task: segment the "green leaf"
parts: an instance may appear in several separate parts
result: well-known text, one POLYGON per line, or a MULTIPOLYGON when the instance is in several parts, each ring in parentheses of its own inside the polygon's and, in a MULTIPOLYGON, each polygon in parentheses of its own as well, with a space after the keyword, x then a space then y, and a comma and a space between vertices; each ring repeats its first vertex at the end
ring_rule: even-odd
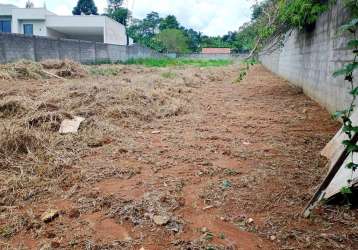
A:
POLYGON ((344 125, 342 131, 343 129, 343 132, 347 133, 348 132, 349 133, 353 131, 353 126, 349 125, 344 125))
POLYGON ((335 119, 347 117, 347 116, 349 112, 349 110, 340 110, 342 111, 338 111, 333 114, 333 118, 335 119))
POLYGON ((358 23, 358 18, 355 18, 353 19, 348 23, 344 25, 343 24, 340 28, 341 31, 345 31, 354 32, 357 27, 358 23))
POLYGON ((333 73, 334 78, 335 77, 348 74, 348 72, 346 68, 345 67, 343 68, 338 70, 333 73))
POLYGON ((342 194, 352 194, 352 190, 348 187, 342 187, 340 191, 342 194))
POLYGON ((335 77, 342 75, 347 75, 345 76, 352 74, 354 70, 358 68, 358 62, 354 62, 350 63, 346 65, 342 68, 334 72, 333 75, 335 77))
POLYGON ((358 87, 355 87, 354 89, 350 91, 350 94, 354 96, 357 96, 358 94, 358 87))
POLYGON ((350 140, 345 140, 341 143, 347 147, 347 149, 346 147, 348 153, 357 152, 358 152, 358 145, 357 145, 350 140))
POLYGON ((352 162, 348 163, 346 166, 346 168, 351 169, 354 171, 358 169, 358 164, 356 164, 352 162))
POLYGON ((353 126, 352 129, 353 132, 357 133, 358 131, 358 126, 353 126))
POLYGON ((357 48, 358 46, 358 40, 354 39, 355 40, 350 40, 347 45, 348 47, 349 48, 354 49, 352 48, 357 48))

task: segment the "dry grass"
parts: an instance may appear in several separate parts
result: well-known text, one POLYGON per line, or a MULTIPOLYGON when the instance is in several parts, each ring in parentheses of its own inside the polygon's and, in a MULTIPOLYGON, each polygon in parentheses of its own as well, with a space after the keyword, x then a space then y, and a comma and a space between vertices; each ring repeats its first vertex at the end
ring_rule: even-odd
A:
POLYGON ((80 78, 86 76, 87 72, 84 67, 77 63, 72 61, 66 60, 63 61, 51 60, 44 61, 40 63, 27 60, 23 60, 16 62, 3 65, 0 66, 0 80, 19 80, 17 79, 25 80, 29 80, 31 79, 36 80, 40 80, 44 79, 53 78, 53 74, 60 77, 67 78, 80 78))
MULTIPOLYGON (((127 149, 131 147, 132 142, 127 141, 123 129, 140 127, 144 122, 148 123, 160 119, 164 119, 185 114, 190 111, 190 89, 183 80, 179 81, 172 79, 164 82, 159 72, 154 78, 151 70, 144 70, 144 75, 148 73, 150 77, 141 77, 130 82, 126 80, 126 73, 113 79, 102 76, 89 77, 84 80, 56 81, 50 85, 46 84, 37 86, 30 92, 23 89, 19 86, 4 91, 0 97, 0 166, 0 206, 11 206, 22 201, 50 194, 54 192, 60 192, 62 186, 67 185, 64 176, 70 175, 74 178, 82 178, 93 181, 99 178, 98 169, 82 169, 81 172, 71 170, 67 173, 65 169, 72 165, 93 148, 100 147, 113 141, 127 149), (78 134, 70 135, 60 135, 58 131, 61 123, 64 119, 73 117, 75 115, 85 117, 78 134)), ((42 65, 35 63, 21 62, 29 72, 41 72, 41 69, 64 70, 71 69, 67 72, 81 72, 74 75, 65 75, 71 77, 83 75, 82 67, 70 62, 45 61, 42 65)), ((112 68, 117 67, 116 72, 129 72, 134 70, 127 66, 109 66, 112 68)), ((112 169, 108 168, 105 177, 117 175, 118 169, 112 169)), ((36 73, 26 74, 20 76, 27 79, 37 78, 36 73)), ((18 79, 19 75, 11 75, 12 79, 18 79)), ((4 69, 9 70, 9 64, 4 69)))

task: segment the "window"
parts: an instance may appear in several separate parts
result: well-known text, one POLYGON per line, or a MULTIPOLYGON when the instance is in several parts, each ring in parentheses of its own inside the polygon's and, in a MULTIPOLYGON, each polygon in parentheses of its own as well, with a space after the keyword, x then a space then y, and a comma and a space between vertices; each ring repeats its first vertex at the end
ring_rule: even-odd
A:
POLYGON ((25 36, 26 35, 33 35, 33 24, 25 24, 23 26, 25 36))
POLYGON ((0 32, 4 32, 11 33, 11 20, 0 20, 0 32))

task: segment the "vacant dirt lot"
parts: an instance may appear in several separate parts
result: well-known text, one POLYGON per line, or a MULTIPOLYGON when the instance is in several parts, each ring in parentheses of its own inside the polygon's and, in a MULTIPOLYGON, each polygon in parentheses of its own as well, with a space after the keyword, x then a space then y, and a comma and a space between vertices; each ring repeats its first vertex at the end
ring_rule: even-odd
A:
POLYGON ((303 219, 300 214, 326 169, 319 153, 340 126, 331 120, 329 114, 301 92, 259 66, 253 67, 245 81, 236 83, 239 72, 237 65, 225 67, 197 69, 193 67, 154 69, 132 66, 111 66, 93 67, 89 76, 70 80, 4 80, 0 82, 0 249, 229 249, 357 249, 358 233, 357 212, 344 207, 321 206, 310 219, 303 219), (86 118, 77 134, 60 135, 58 131, 61 121, 75 115, 86 118))

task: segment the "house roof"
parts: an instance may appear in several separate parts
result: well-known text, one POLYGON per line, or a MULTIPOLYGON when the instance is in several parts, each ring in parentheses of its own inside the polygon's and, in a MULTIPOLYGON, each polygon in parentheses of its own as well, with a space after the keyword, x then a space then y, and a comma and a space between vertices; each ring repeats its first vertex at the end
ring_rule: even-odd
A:
POLYGON ((18 8, 18 7, 12 4, 1 4, 0 2, 0 6, 4 7, 8 7, 11 8, 9 7, 14 8, 18 8))
POLYGON ((229 48, 203 48, 202 51, 203 54, 229 54, 231 53, 231 49, 229 48))

